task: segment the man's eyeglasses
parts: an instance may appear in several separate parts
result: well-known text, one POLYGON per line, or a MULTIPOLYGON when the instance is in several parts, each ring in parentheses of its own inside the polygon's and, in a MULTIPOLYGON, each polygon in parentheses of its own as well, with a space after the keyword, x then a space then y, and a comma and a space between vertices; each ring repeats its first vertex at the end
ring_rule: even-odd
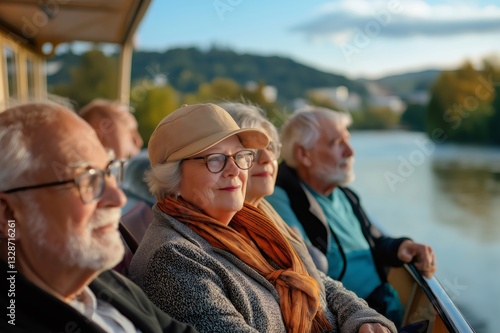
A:
POLYGON ((118 159, 110 162, 105 170, 100 170, 93 168, 87 169, 83 173, 72 179, 68 179, 60 181, 21 187, 10 189, 2 192, 7 194, 22 191, 47 187, 59 186, 64 184, 73 183, 78 187, 81 199, 85 203, 89 203, 102 197, 105 186, 105 176, 113 176, 116 180, 118 184, 122 183, 124 171, 125 159, 118 159))
POLYGON ((246 170, 250 169, 253 165, 255 158, 255 152, 252 150, 241 150, 232 155, 228 155, 221 153, 214 153, 199 157, 187 158, 183 160, 204 160, 207 168, 211 173, 218 173, 222 171, 225 167, 227 163, 228 158, 232 158, 239 169, 246 170))
MULTIPOLYGON (((280 155, 282 146, 280 143, 272 141, 270 141, 268 145, 265 149, 271 153, 272 153, 276 160, 277 159, 278 159, 280 155)), ((263 149, 259 149, 257 150, 256 159, 258 160, 260 156, 263 149)))

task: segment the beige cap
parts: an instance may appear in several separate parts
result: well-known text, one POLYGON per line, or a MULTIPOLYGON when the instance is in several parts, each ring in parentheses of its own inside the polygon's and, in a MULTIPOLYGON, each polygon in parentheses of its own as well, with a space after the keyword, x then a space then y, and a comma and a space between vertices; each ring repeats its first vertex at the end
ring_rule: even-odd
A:
POLYGON ((151 136, 148 145, 148 152, 151 165, 162 164, 168 162, 181 160, 195 155, 203 151, 212 147, 223 140, 233 135, 237 135, 240 141, 245 148, 259 149, 267 147, 269 140, 265 132, 259 129, 255 129, 247 128, 241 129, 229 114, 222 108, 214 104, 204 104, 184 105, 167 116, 160 122, 151 136))

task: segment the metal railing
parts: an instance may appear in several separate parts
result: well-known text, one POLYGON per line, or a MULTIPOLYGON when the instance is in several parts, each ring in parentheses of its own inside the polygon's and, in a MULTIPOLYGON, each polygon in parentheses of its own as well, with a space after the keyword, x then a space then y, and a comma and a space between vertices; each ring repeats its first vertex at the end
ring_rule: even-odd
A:
POLYGON ((429 278, 423 277, 413 264, 405 264, 406 268, 415 281, 417 282, 427 296, 436 311, 449 331, 453 333, 474 333, 473 329, 460 311, 453 302, 439 282, 435 277, 429 278))

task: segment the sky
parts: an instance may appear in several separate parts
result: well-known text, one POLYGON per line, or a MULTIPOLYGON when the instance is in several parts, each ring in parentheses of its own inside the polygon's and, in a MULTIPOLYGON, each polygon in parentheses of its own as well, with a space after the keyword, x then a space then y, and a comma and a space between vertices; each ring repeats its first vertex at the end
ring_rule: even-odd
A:
POLYGON ((314 0, 299 1, 283 0, 153 0, 138 30, 136 44, 138 49, 164 51, 171 48, 195 46, 205 50, 215 45, 242 53, 283 56, 327 72, 345 75, 351 78, 379 78, 384 76, 430 69, 455 69, 467 60, 479 65, 485 57, 500 61, 500 1, 484 0, 457 1, 435 0, 431 1, 411 0, 340 0, 336 1, 314 0))

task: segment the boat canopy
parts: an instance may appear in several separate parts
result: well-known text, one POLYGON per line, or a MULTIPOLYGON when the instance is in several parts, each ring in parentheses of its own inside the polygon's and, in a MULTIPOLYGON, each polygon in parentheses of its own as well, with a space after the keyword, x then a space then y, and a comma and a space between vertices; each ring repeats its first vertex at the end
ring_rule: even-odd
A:
POLYGON ((0 111, 11 104, 36 99, 42 99, 47 96, 45 59, 53 55, 58 45, 67 42, 80 42, 108 43, 120 46, 117 95, 116 99, 124 103, 129 102, 131 61, 133 49, 133 37, 152 0, 0 0, 0 111))
POLYGON ((75 41, 80 41, 110 43, 124 45, 131 40, 150 2, 149 0, 0 0, 0 27, 16 36, 11 36, 31 45, 36 50, 42 53, 42 47, 49 42, 53 47, 44 53, 51 53, 58 44, 75 41))

